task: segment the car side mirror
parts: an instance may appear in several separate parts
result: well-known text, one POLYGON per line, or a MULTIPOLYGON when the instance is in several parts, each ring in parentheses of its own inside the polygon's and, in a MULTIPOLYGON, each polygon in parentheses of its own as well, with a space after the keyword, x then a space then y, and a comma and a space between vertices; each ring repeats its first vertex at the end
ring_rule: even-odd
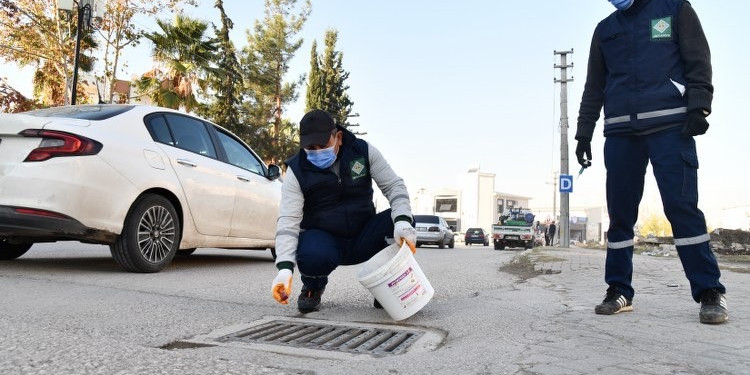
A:
POLYGON ((276 165, 272 164, 268 166, 268 173, 267 178, 272 181, 277 179, 281 176, 281 172, 280 168, 276 165))
POLYGON ((453 231, 457 230, 456 229, 456 227, 452 225, 448 227, 453 231))

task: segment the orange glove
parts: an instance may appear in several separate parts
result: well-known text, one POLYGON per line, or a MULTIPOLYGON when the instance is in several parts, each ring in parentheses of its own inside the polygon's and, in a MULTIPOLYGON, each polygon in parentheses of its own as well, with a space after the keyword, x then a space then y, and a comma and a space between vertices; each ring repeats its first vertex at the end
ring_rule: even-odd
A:
POLYGON ((292 281, 292 277, 293 273, 292 270, 286 269, 281 269, 275 279, 273 280, 272 289, 271 289, 273 298, 278 302, 285 305, 288 304, 288 301, 291 294, 292 281))

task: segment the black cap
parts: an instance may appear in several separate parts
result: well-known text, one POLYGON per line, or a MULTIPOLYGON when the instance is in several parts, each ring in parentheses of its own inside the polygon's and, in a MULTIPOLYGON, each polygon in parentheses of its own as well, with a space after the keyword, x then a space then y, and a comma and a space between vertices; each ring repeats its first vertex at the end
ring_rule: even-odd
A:
POLYGON ((328 143, 331 135, 336 126, 333 117, 328 113, 319 109, 314 109, 305 114, 300 121, 300 148, 306 148, 312 145, 324 145, 328 143))

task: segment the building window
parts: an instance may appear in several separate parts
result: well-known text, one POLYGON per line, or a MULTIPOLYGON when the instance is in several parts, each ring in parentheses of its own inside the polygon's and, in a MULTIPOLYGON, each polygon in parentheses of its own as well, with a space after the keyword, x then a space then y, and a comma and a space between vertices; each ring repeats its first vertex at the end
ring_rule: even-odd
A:
POLYGON ((435 199, 435 208, 436 206, 435 212, 442 212, 457 213, 457 198, 441 198, 439 199, 435 199))

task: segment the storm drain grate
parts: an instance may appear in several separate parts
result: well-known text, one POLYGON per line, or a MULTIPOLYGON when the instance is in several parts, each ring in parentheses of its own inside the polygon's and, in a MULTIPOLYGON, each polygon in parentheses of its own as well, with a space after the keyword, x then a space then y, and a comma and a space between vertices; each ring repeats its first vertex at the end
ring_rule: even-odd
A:
POLYGON ((425 331, 402 329, 390 329, 382 327, 345 324, 331 324, 318 321, 298 319, 294 320, 274 320, 218 338, 218 342, 227 342, 231 341, 254 344, 276 345, 289 347, 333 351, 357 354, 368 354, 376 356, 382 356, 395 355, 403 353, 424 335, 425 331))

